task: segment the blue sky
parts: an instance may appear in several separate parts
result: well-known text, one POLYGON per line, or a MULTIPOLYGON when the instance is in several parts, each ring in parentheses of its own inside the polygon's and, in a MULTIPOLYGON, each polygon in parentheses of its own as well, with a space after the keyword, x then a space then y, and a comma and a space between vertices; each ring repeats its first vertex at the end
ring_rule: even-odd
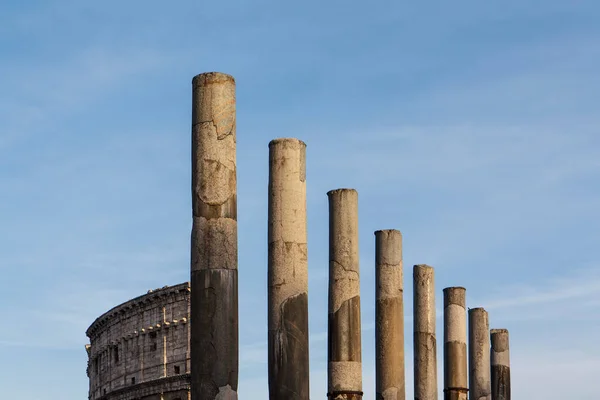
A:
MULTIPOLYGON (((600 5, 597 1, 411 2, 404 1, 354 2, 309 0, 291 5, 273 1, 172 2, 144 1, 7 1, 0 5, 0 251, 0 384, 5 398, 73 400, 87 398, 85 329, 102 312, 147 290, 188 280, 191 219, 190 166, 191 78, 200 72, 217 71, 233 74, 237 81, 237 110, 240 306, 240 397, 247 399, 267 399, 266 329, 268 140, 278 137, 298 137, 307 143, 311 389, 313 399, 326 394, 327 225, 327 190, 351 186, 359 191, 364 397, 374 399, 374 230, 397 227, 404 235, 407 397, 412 397, 412 264, 427 263, 435 267, 438 305, 445 286, 466 286, 469 307, 487 307, 492 326, 511 330, 513 393, 519 399, 596 399, 600 352, 596 339, 600 328, 600 117, 600 5)), ((438 339, 442 340, 442 322, 438 318, 438 339)))

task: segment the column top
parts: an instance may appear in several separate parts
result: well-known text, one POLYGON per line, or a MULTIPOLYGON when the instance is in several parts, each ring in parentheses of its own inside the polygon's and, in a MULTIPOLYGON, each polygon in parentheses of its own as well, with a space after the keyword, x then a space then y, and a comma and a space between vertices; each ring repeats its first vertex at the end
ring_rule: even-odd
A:
POLYGON ((433 283, 435 272, 434 267, 424 264, 413 265, 413 280, 414 282, 426 280, 430 279, 433 283))
POLYGON ((381 230, 376 230, 374 233, 374 235, 376 235, 384 233, 388 234, 391 233, 396 233, 400 235, 402 235, 400 230, 394 229, 383 229, 381 230))
POLYGON ((417 264, 412 267, 415 269, 433 269, 433 267, 426 264, 417 264))
POLYGON ((306 147, 306 143, 303 141, 299 139, 295 138, 277 138, 270 141, 268 146, 270 147, 279 144, 283 143, 284 144, 298 144, 298 145, 306 147))
POLYGON ((197 75, 193 77, 192 82, 194 86, 201 84, 209 84, 216 83, 231 82, 235 83, 235 78, 231 75, 219 72, 206 72, 197 75))
POLYGON ((358 193, 355 189, 349 188, 338 188, 340 189, 336 189, 328 191, 327 194, 329 196, 340 193, 358 193))
POLYGON ((464 308, 466 307, 466 289, 463 287, 448 287, 443 289, 444 299, 444 308, 445 308, 452 304, 458 305, 464 308))
MULTIPOLYGON (((509 343, 509 337, 507 329, 491 329, 490 332, 491 346, 492 350, 499 353, 501 352, 508 351, 510 346, 509 343)), ((505 360, 505 365, 509 365, 507 360, 505 360)))
POLYGON ((472 313, 479 312, 488 312, 484 309, 486 308, 481 307, 477 307, 475 308, 470 308, 469 310, 470 314, 472 311, 472 313))
POLYGON ((459 290, 466 291, 466 288, 461 286, 456 286, 452 287, 447 287, 443 289, 444 292, 448 291, 452 291, 459 290))

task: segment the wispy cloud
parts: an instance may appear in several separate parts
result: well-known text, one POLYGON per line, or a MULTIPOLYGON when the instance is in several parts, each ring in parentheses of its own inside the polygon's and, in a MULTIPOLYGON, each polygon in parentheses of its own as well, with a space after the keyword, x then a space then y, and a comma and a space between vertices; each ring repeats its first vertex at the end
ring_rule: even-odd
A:
POLYGON ((569 302, 576 301, 576 303, 570 303, 576 308, 581 301, 596 301, 600 299, 600 268, 594 268, 576 272, 572 272, 568 275, 546 281, 539 285, 517 285, 510 287, 502 288, 502 299, 492 300, 486 302, 488 309, 519 308, 531 305, 536 305, 560 302, 569 302))
POLYGON ((0 341, 4 346, 15 347, 31 347, 49 349, 75 349, 82 350, 87 340, 85 336, 85 330, 97 316, 116 305, 114 299, 119 298, 124 301, 128 299, 128 290, 108 289, 101 291, 82 282, 72 282, 73 286, 57 287, 53 285, 45 290, 39 290, 44 293, 36 297, 38 304, 33 303, 29 306, 33 311, 24 314, 21 308, 4 309, 1 313, 3 319, 12 321, 11 325, 4 325, 0 330, 0 341), (93 318, 91 312, 98 313, 93 318))
POLYGON ((10 97, 0 95, 0 105, 2 120, 2 127, 0 135, 0 150, 4 149, 16 139, 23 139, 32 135, 39 135, 65 123, 64 118, 71 117, 85 112, 104 96, 116 89, 121 90, 126 79, 140 79, 140 76, 164 67, 169 60, 163 53, 150 49, 122 48, 111 48, 99 46, 84 49, 68 54, 63 58, 48 62, 41 65, 32 64, 24 68, 22 64, 6 63, 0 70, 7 82, 6 93, 12 93, 10 97))

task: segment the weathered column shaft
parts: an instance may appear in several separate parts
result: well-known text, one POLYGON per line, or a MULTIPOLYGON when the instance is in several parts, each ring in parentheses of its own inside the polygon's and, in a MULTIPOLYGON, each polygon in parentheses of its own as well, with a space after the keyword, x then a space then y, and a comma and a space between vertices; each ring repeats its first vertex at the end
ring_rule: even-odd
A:
POLYGON ((510 369, 509 344, 509 332, 505 329, 492 329, 490 333, 491 339, 491 355, 490 353, 491 363, 492 393, 492 400, 511 400, 510 369))
POLYGON ((358 193, 352 189, 339 189, 328 192, 329 208, 329 308, 328 335, 328 398, 338 400, 362 400, 361 329, 359 270, 358 229, 358 193))
POLYGON ((191 238, 191 386, 192 400, 237 399, 238 371, 238 320, 237 235, 236 162, 236 133, 235 82, 232 76, 214 72, 197 75, 193 80, 192 139, 192 190, 193 224, 191 238))
POLYGON ((308 277, 305 160, 306 145, 300 139, 275 139, 269 143, 269 188, 268 219, 268 341, 269 393, 270 400, 309 400, 309 342, 308 319, 308 277))
POLYGON ((465 288, 459 287, 444 288, 444 397, 445 400, 467 400, 468 389, 467 354, 467 347, 466 343, 467 337, 466 304, 466 292, 465 288))
POLYGON ((414 265, 413 270, 413 309, 414 319, 413 323, 414 329, 414 399, 419 400, 438 400, 437 371, 436 319, 435 294, 434 269, 426 265, 414 265))
POLYGON ((396 230, 381 230, 375 232, 376 296, 375 323, 376 337, 376 400, 405 400, 404 330, 403 284, 402 239, 401 232, 396 230))
POLYGON ((488 313, 482 308, 473 308, 468 311, 469 321, 469 394, 470 400, 491 400, 490 354, 490 347, 489 324, 488 313))

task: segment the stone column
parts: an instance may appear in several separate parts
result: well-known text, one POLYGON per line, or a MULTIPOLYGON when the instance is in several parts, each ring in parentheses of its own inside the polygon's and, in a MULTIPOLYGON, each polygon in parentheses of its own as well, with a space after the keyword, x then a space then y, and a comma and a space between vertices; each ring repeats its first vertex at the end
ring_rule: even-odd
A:
POLYGON ((490 356, 490 347, 489 324, 488 313, 482 308, 475 308, 468 311, 469 321, 469 385, 470 399, 475 400, 491 400, 490 356))
POLYGON ((403 287, 402 240, 401 232, 396 230, 381 230, 375 232, 376 296, 375 323, 376 337, 376 400, 405 400, 404 332, 403 287))
POLYGON ((419 400, 438 400, 437 371, 436 321, 434 268, 427 265, 414 265, 413 270, 413 309, 414 319, 413 323, 414 333, 414 399, 419 400))
POLYGON ((305 143, 297 139, 275 139, 269 143, 268 260, 268 330, 269 399, 274 400, 309 400, 309 366, 308 291, 307 238, 305 143))
POLYGON ((491 329, 491 366, 492 388, 492 400, 511 400, 510 370, 509 345, 509 332, 505 329, 491 329))
POLYGON ((361 328, 359 274, 358 227, 358 193, 352 189, 339 189, 328 192, 329 206, 329 306, 328 335, 328 398, 336 400, 362 400, 361 328))
POLYGON ((451 287, 443 289, 444 297, 444 400, 467 400, 468 388, 467 375, 467 347, 466 343, 467 335, 466 306, 466 292, 465 288, 459 287, 451 287))
POLYGON ((235 82, 233 77, 220 73, 213 72, 197 75, 193 80, 192 137, 192 193, 193 223, 191 241, 191 382, 192 400, 237 399, 238 371, 238 309, 237 236, 235 82))

